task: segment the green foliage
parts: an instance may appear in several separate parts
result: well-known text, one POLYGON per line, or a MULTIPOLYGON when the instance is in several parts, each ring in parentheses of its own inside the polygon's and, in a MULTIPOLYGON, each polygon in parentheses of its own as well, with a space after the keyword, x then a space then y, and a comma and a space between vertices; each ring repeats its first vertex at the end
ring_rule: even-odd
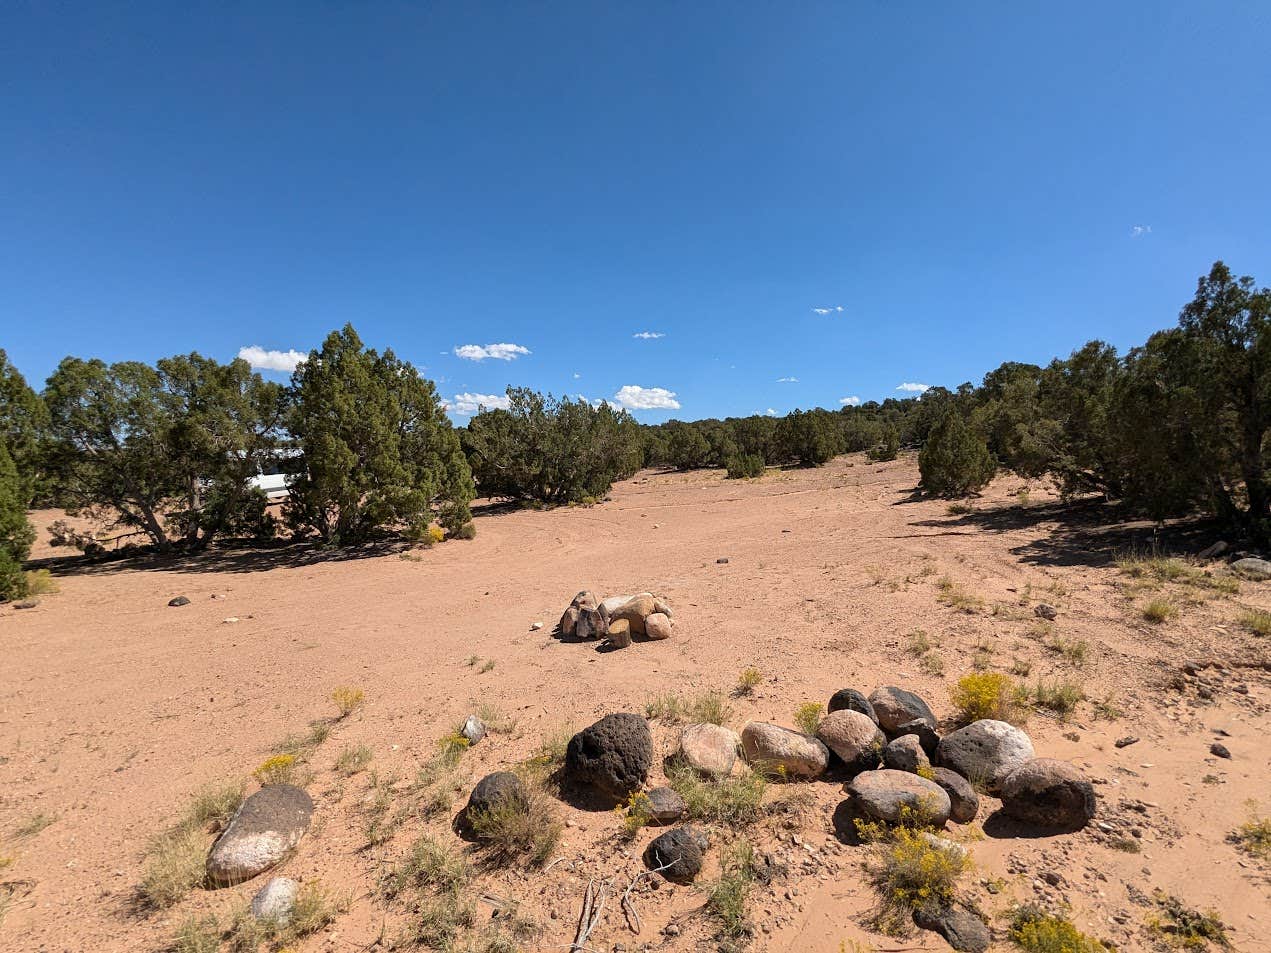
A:
POLYGON ((882 429, 879 439, 867 452, 867 457, 871 460, 877 462, 888 462, 896 459, 900 449, 900 433, 894 426, 887 426, 882 429))
POLYGON ((959 413, 950 410, 936 423, 919 455, 919 466, 922 488, 930 493, 947 497, 964 496, 985 486, 992 478, 996 469, 996 464, 983 438, 971 428, 959 413))
POLYGON ((0 445, 5 445, 21 479, 19 497, 24 507, 45 493, 41 442, 48 423, 48 412, 43 402, 29 386, 19 371, 10 363, 4 350, 0 347, 0 445))
POLYGON ((764 814, 763 801, 767 785, 762 775, 749 771, 730 777, 718 779, 704 778, 691 768, 683 765, 673 765, 667 771, 668 783, 685 800, 688 818, 724 826, 740 827, 753 823, 764 814))
POLYGON ((706 904, 707 910, 719 921, 719 935, 726 941, 737 941, 753 935, 753 928, 747 919, 747 900, 756 878, 756 860, 753 846, 748 841, 740 840, 730 845, 723 853, 719 878, 711 888, 706 904))
POLYGON ((825 465, 841 448, 841 440, 831 413, 821 410, 800 411, 796 409, 779 421, 775 436, 777 452, 781 459, 796 462, 801 466, 812 467, 825 465))
POLYGON ((765 466, 763 457, 757 454, 740 454, 727 459, 727 478, 734 479, 755 478, 761 476, 764 472, 765 466))
POLYGON ((958 880, 972 865, 965 849, 941 846, 922 830, 903 825, 890 829, 883 838, 874 844, 865 866, 867 877, 879 895, 879 908, 875 918, 879 927, 889 933, 902 933, 909 930, 914 910, 933 910, 949 905, 953 900, 958 880))
MULTIPOLYGON (((0 602, 24 597, 29 591, 29 582, 22 569, 22 563, 28 556, 35 533, 26 517, 26 498, 29 490, 20 478, 15 464, 9 452, 4 438, 0 438, 0 602)), ((0 350, 0 361, 4 354, 0 350)))
POLYGON ((482 844, 484 861, 488 866, 501 867, 520 861, 531 867, 540 867, 548 861, 560 840, 563 826, 557 816, 554 799, 550 798, 535 778, 527 776, 522 778, 522 794, 518 796, 504 798, 488 809, 469 813, 467 820, 475 836, 482 844))
POLYGON ((1242 824, 1229 836, 1229 840, 1246 853, 1263 861, 1271 861, 1271 818, 1259 816, 1256 810, 1256 803, 1251 801, 1249 805, 1249 820, 1242 824))
POLYGON ((738 681, 732 693, 739 698, 753 694, 754 690, 762 681, 763 677, 761 672, 756 668, 752 666, 746 668, 739 674, 738 681))
POLYGON ((331 333, 296 371, 292 380, 293 403, 287 426, 303 453, 304 467, 291 484, 285 512, 289 526, 298 531, 315 531, 325 542, 356 545, 381 528, 404 530, 411 538, 422 539, 434 518, 445 530, 456 531, 471 520, 468 506, 474 495, 472 476, 456 435, 432 384, 388 349, 382 354, 365 347, 351 325, 331 333))
POLYGON ((482 495, 560 505, 606 496, 613 482, 631 476, 641 464, 641 438, 638 425, 626 411, 616 410, 605 402, 595 407, 583 400, 558 399, 523 388, 508 388, 508 409, 485 410, 473 417, 462 434, 463 445, 482 495))
POLYGON ((1035 905, 1023 905, 1012 911, 1009 935, 1012 942, 1027 953, 1109 953, 1109 948, 1099 941, 1081 932, 1067 918, 1050 913, 1035 905))
POLYGON ((824 706, 815 702, 808 702, 799 706, 794 715, 794 721, 799 730, 808 735, 814 735, 818 729, 824 710, 824 706))

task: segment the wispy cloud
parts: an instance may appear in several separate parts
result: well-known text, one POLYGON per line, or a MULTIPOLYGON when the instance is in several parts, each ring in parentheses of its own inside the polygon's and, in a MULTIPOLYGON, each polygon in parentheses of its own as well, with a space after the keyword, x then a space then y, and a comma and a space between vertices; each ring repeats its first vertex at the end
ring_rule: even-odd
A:
POLYGON ((789 376, 787 377, 781 377, 776 380, 777 383, 796 383, 800 381, 797 377, 789 376))
POLYGON ((573 372, 573 379, 577 380, 581 378, 581 374, 577 372, 573 372))
POLYGON ((454 347, 453 353, 460 358, 479 362, 488 359, 511 361, 521 355, 527 355, 531 353, 529 349, 521 345, 505 343, 483 345, 468 344, 454 347))
POLYGON ((844 311, 843 306, 833 306, 831 307, 815 307, 811 310, 818 315, 828 315, 834 313, 839 313, 844 311))
POLYGON ((665 333, 648 331, 644 331, 633 334, 633 338, 647 340, 659 339, 665 337, 665 333))
POLYGON ((861 403, 859 396, 847 396, 839 399, 840 405, 858 407, 861 403))
POLYGON ((255 345, 240 348, 237 357, 248 362, 253 369, 292 372, 307 358, 307 353, 291 349, 285 351, 277 350, 268 350, 255 345))
POLYGON ((774 408, 767 408, 765 412, 765 416, 774 417, 778 414, 774 408))
POLYGON ((1135 225, 1132 227, 1131 236, 1133 238, 1138 238, 1143 237, 1152 233, 1152 227, 1149 225, 1135 225))
POLYGON ((930 389, 931 385, 923 383, 907 382, 903 382, 896 387, 896 390, 901 391, 915 393, 922 393, 930 389))
POLYGON ((680 409, 681 405, 676 399, 676 393, 660 387, 654 387, 648 388, 636 385, 625 385, 614 395, 614 402, 626 408, 639 410, 654 409, 680 409))
POLYGON ((446 410, 460 416, 470 416, 477 413, 482 407, 486 409, 509 409, 510 401, 506 395, 483 394, 477 393, 461 393, 453 396, 453 398, 443 403, 446 410))

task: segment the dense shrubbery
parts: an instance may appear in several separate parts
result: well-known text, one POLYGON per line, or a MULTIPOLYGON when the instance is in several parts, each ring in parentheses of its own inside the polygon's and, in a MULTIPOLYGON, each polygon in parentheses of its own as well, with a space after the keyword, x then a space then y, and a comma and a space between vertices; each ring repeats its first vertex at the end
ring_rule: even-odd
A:
POLYGON ((946 497, 964 496, 985 486, 992 478, 997 467, 984 440, 959 413, 950 409, 931 431, 919 457, 920 482, 927 492, 946 497))
POLYGON ((27 595, 26 578, 22 570, 22 562, 27 556, 35 535, 26 517, 26 489, 7 447, 8 440, 0 436, 0 602, 27 595))
POLYGON ((294 372, 288 429, 305 462, 292 483, 285 510, 288 525, 299 531, 315 531, 325 540, 337 543, 359 543, 380 527, 400 528, 420 540, 434 519, 445 529, 455 533, 471 519, 468 505, 473 497, 472 476, 457 435, 436 395, 434 385, 388 350, 381 354, 364 346, 352 327, 348 326, 329 335, 320 350, 315 352, 294 372))
POLYGON ((727 477, 733 479, 754 478, 762 475, 764 471, 764 462, 762 457, 756 454, 737 454, 727 462, 727 477))
POLYGON ((640 467, 642 445, 638 426, 629 414, 602 403, 596 407, 582 400, 557 399, 522 388, 508 388, 509 408, 483 411, 473 417, 463 434, 463 444, 482 496, 532 500, 548 504, 565 504, 603 497, 614 481, 630 476, 640 467))

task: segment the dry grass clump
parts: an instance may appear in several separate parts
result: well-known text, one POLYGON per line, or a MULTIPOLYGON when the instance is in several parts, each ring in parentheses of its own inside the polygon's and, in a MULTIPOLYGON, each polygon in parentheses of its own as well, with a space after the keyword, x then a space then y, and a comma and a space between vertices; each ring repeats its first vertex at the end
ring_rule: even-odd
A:
POLYGON ((1078 666, 1084 665, 1089 660, 1089 646, 1084 640, 1070 640, 1057 637, 1047 647, 1052 651, 1061 655, 1070 662, 1078 666))
POLYGON ((337 758, 334 765, 336 772, 344 777, 350 777, 366 769, 373 757, 372 749, 365 745, 359 745, 343 749, 337 758))
POLYGON ((329 723, 323 721, 312 724, 309 731, 302 735, 289 735, 273 747, 273 752, 279 754, 289 754, 301 759, 305 759, 323 743, 328 739, 331 729, 329 723))
POLYGON ((1009 935, 1012 942, 1027 953, 1109 953, 1109 948, 1099 941, 1081 932, 1065 917, 1050 913, 1035 905, 1023 905, 1012 911, 1009 935))
POLYGON ((576 729, 571 724, 564 724, 551 729, 544 734, 537 749, 531 757, 521 764, 521 768, 542 776, 550 775, 563 765, 565 761, 569 742, 576 733, 576 729))
POLYGON ((731 949, 733 943, 742 943, 753 934, 754 930, 747 917, 747 898, 756 879, 754 848, 748 841, 740 840, 728 847, 721 858, 721 869, 719 878, 712 887, 705 907, 718 921, 717 937, 724 943, 724 949, 731 949))
POLYGON ((953 516, 966 515, 974 511, 974 507, 965 502, 954 502, 947 505, 946 510, 947 514, 953 516))
POLYGON ((476 714, 489 732, 497 734, 505 734, 510 732, 517 726, 514 718, 506 714, 502 709, 490 702, 482 702, 477 706, 476 714))
POLYGON ((1260 817, 1256 810, 1256 802, 1249 801, 1249 820, 1243 824, 1230 834, 1228 839, 1241 850, 1263 861, 1271 861, 1271 818, 1260 817))
POLYGON ((205 863, 209 841, 208 834, 221 831, 242 802, 245 786, 240 780, 226 784, 205 786, 197 792, 177 824, 151 841, 138 893, 145 903, 154 908, 171 907, 204 882, 206 876, 205 863))
POLYGON ((937 584, 938 595, 937 599, 940 603, 965 613, 972 614, 979 612, 984 608, 984 601, 955 582, 950 577, 944 576, 937 584))
POLYGON ((59 593, 60 587, 48 569, 29 570, 25 574, 28 596, 38 596, 59 593))
POLYGON ((390 876, 385 888, 392 896, 410 888, 430 888, 438 891, 451 892, 457 891, 467 883, 471 876, 471 869, 466 859, 428 834, 424 834, 413 843, 406 857, 390 876))
POLYGON ((182 920, 174 934, 172 946, 173 953, 220 953, 222 931, 216 916, 210 914, 205 916, 192 915, 182 920))
POLYGON ((951 690, 952 702, 958 710, 958 719, 964 724, 983 719, 994 719, 1014 724, 1023 722, 1023 705, 1027 699, 1027 691, 1018 686, 1009 676, 1000 673, 978 672, 963 676, 951 690))
POLYGON ((1242 626, 1255 635, 1265 637, 1271 635, 1271 612, 1251 608, 1242 614, 1239 621, 1242 626))
POLYGON ((1030 693, 1033 707, 1053 713, 1061 720, 1066 720, 1073 712, 1079 703, 1085 699, 1084 689, 1078 683, 1067 680, 1056 680, 1049 682, 1040 680, 1030 693))
POLYGON ((14 836, 18 838, 26 838, 35 836, 56 822, 56 815, 44 812, 38 812, 29 816, 14 829, 14 836))
POLYGON ((522 776, 522 796, 505 798, 487 810, 471 812, 466 820, 483 848, 483 860, 488 867, 503 867, 522 862, 531 867, 542 866, 551 856, 559 842, 563 826, 557 815, 555 800, 550 797, 535 777, 522 776))
POLYGON ((1141 610, 1142 617, 1147 621, 1154 624, 1161 624, 1175 617, 1178 611, 1174 604, 1163 598, 1155 598, 1146 603, 1141 610))
POLYGON ((284 923, 267 918, 255 917, 248 904, 238 910, 229 928, 229 946, 231 953, 257 953, 261 945, 268 944, 277 949, 285 949, 304 937, 317 932, 332 922, 346 904, 336 900, 317 881, 300 885, 290 918, 284 923))
POLYGON ((723 694, 715 691, 703 693, 691 699, 672 693, 650 697, 645 706, 645 716, 651 720, 658 720, 668 724, 691 723, 709 723, 724 726, 732 716, 732 710, 723 694))
POLYGON ((299 763, 296 755, 288 754, 278 754, 270 757, 260 764, 253 772, 253 776, 261 785, 278 784, 294 784, 299 778, 299 763))
POLYGON ((824 712, 824 705, 814 702, 801 704, 794 714, 794 724, 805 734, 814 736, 818 728, 824 712))
POLYGON ((339 686, 333 690, 330 697, 337 709, 337 720, 345 719, 365 703, 365 693, 360 689, 348 686, 339 686))
POLYGON ((914 910, 936 910, 953 902, 958 879, 973 866, 965 850, 941 846, 922 830, 902 825, 890 829, 873 846, 865 865, 866 876, 879 895, 879 904, 874 916, 875 924, 884 932, 896 935, 910 932, 914 910))
POLYGON ((723 826, 740 827, 754 822, 764 815, 763 799, 767 786, 765 779, 756 772, 748 771, 736 776, 716 780, 704 778, 692 769, 682 764, 669 767, 667 774, 669 784, 684 800, 689 818, 723 826))
POLYGON ((1224 949, 1229 949, 1231 945, 1226 932, 1226 927, 1215 911, 1202 912, 1186 907, 1178 898, 1158 891, 1154 898, 1158 912, 1147 920, 1148 928, 1171 945, 1187 950, 1205 950, 1211 942, 1224 949))
POLYGON ((762 681, 762 673, 756 668, 752 666, 743 670, 739 675, 738 681, 733 691, 735 697, 744 697, 753 694, 754 690, 762 681))

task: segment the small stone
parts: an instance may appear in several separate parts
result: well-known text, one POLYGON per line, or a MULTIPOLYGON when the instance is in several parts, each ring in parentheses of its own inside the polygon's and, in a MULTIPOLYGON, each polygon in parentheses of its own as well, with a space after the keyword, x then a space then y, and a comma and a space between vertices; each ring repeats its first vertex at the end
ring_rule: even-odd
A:
POLYGON ((721 557, 716 560, 716 564, 728 564, 730 560, 726 557, 721 557))
POLYGON ((469 715, 465 720, 460 730, 460 734, 468 740, 470 745, 474 745, 481 741, 486 735, 486 727, 479 717, 475 715, 469 715))
POLYGON ((231 616, 223 619, 223 624, 231 624, 239 622, 239 618, 231 616))
POLYGON ((284 877, 275 877, 268 880, 254 896, 251 902, 251 912, 257 919, 268 920, 281 927, 289 923, 294 909, 295 901, 300 885, 297 881, 284 877))
POLYGON ((39 605, 39 600, 35 599, 24 599, 13 604, 13 607, 18 610, 32 609, 39 605))
POLYGON ((642 716, 632 713, 612 713, 572 737, 567 748, 564 773, 569 781, 594 790, 616 801, 622 801, 645 784, 653 759, 652 736, 647 722, 642 716))
POLYGON ((476 784, 462 813, 462 819, 465 825, 471 816, 478 813, 486 813, 506 802, 514 800, 523 800, 525 796, 524 788, 518 776, 509 771, 500 771, 485 776, 476 784))
POLYGON ((543 623, 540 621, 536 621, 530 625, 530 630, 535 631, 539 630, 543 628, 543 623))
POLYGON ((1210 753, 1220 758, 1227 759, 1231 759, 1232 756, 1228 748, 1223 744, 1215 742, 1210 747, 1210 753))
POLYGON ((686 826, 671 830, 654 839, 645 850, 642 860, 650 870, 658 870, 668 881, 685 884, 691 883, 701 870, 704 852, 707 845, 706 838, 692 826, 686 826))
POLYGON ((1058 612, 1056 608, 1048 604, 1040 603, 1034 607, 1034 612, 1035 616, 1048 621, 1053 621, 1057 618, 1058 612))
POLYGON ((1127 736, 1116 740, 1113 745, 1119 749, 1124 748, 1137 743, 1140 739, 1136 736, 1127 736))
POLYGON ((920 908, 915 910, 913 917, 915 924, 922 928, 940 934, 954 950, 964 953, 985 953, 992 940, 991 933, 982 919, 964 906, 956 904, 947 907, 935 909, 920 908))
POLYGON ((651 613, 644 621, 646 637, 650 640, 664 640, 671 637, 673 624, 669 616, 659 612, 651 613))
POLYGON ((173 598, 168 602, 168 606, 173 607, 179 607, 189 605, 190 601, 186 596, 182 595, 173 598))
POLYGON ((668 786, 660 786, 652 789, 645 795, 649 802, 650 819, 654 824, 665 825, 674 823, 682 819, 687 811, 687 807, 682 797, 673 789, 668 786))
POLYGON ((971 783, 956 772, 944 767, 933 767, 932 772, 932 780, 942 788, 950 798, 951 806, 950 819, 956 823, 964 824, 973 821, 978 814, 979 804, 978 795, 971 783))

